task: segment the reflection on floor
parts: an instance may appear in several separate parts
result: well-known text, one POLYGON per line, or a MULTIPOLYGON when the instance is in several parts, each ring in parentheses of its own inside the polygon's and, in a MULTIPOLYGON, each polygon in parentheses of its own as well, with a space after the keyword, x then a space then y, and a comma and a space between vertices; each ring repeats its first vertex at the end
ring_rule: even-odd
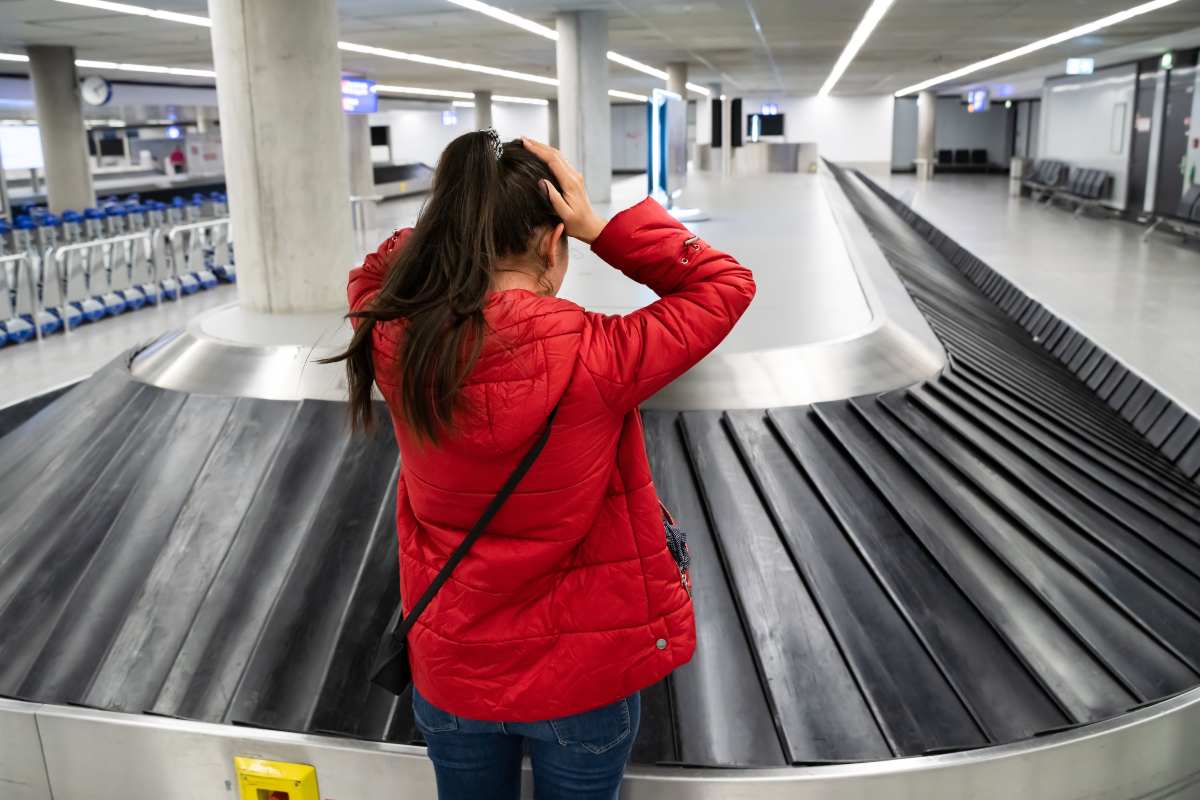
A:
POLYGON ((1061 209, 1042 207, 1025 198, 1009 198, 1007 180, 984 176, 940 176, 926 185, 907 175, 871 176, 970 251, 1194 413, 1200 413, 1200 251, 1194 245, 1180 246, 1178 238, 1163 234, 1142 243, 1140 226, 1111 219, 1076 217, 1061 209))

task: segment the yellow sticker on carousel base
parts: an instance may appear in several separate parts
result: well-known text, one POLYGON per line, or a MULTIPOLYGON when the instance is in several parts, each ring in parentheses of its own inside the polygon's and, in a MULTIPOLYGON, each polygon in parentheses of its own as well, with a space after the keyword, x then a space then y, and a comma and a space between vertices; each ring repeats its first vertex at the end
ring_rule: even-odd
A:
POLYGON ((275 761, 240 756, 235 758, 235 770, 237 774, 241 800, 320 800, 315 767, 310 765, 275 761))

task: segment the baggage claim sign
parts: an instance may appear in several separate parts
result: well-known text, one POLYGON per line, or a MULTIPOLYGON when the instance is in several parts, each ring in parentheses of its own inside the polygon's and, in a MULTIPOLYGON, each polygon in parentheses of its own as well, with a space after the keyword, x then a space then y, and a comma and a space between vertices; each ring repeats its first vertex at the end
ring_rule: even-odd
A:
POLYGON ((342 108, 344 112, 354 114, 372 113, 378 111, 378 96, 375 89, 375 82, 365 78, 345 76, 341 80, 341 86, 342 108))

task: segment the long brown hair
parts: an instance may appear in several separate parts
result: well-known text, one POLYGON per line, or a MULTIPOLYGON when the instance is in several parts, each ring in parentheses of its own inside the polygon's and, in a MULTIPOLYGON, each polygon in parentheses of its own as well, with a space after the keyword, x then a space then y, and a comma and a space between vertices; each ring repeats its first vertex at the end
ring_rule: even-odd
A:
POLYGON ((419 439, 435 442, 449 426, 464 382, 480 354, 485 333, 484 308, 498 258, 527 253, 538 230, 560 223, 539 182, 547 179, 559 188, 548 167, 517 140, 502 144, 493 130, 464 134, 451 142, 442 153, 435 172, 431 192, 410 235, 393 258, 378 294, 365 308, 349 315, 359 321, 347 351, 325 362, 346 361, 351 421, 354 429, 369 429, 373 423, 372 385, 376 376, 372 350, 372 330, 377 322, 406 319, 397 369, 403 418, 419 439))

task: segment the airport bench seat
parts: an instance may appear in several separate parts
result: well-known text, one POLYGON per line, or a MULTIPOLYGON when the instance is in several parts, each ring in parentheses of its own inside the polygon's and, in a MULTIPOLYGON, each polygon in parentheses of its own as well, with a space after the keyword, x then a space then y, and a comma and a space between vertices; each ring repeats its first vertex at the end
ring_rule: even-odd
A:
POLYGON ((1055 190, 1052 199, 1074 204, 1076 215, 1081 214, 1088 208, 1100 205, 1110 199, 1112 183, 1111 175, 1103 170, 1080 167, 1071 167, 1065 184, 1055 190))
POLYGON ((1028 177, 1022 183, 1036 195, 1050 192, 1060 187, 1065 181, 1069 172, 1068 165, 1063 162, 1049 159, 1041 159, 1035 162, 1034 167, 1028 177))

